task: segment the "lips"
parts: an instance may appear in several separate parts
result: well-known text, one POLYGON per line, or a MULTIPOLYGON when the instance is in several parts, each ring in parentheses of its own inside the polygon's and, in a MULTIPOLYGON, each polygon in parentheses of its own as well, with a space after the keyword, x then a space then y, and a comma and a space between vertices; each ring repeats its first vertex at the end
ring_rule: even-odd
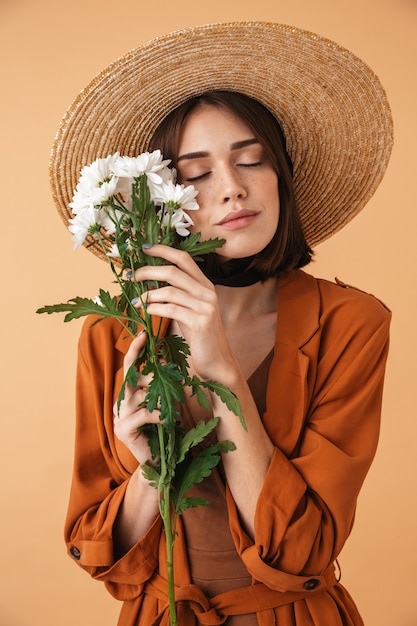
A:
POLYGON ((250 218, 255 218, 258 213, 256 211, 245 209, 241 209, 243 210, 233 211, 227 214, 217 225, 232 225, 235 221, 237 225, 240 219, 243 222, 250 221, 250 218), (249 218, 247 221, 245 218, 249 218))

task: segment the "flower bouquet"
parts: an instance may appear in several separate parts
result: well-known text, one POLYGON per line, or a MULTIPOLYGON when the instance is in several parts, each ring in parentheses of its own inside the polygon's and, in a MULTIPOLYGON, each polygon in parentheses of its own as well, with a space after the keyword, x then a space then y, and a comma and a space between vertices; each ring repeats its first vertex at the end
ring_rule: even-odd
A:
POLYGON ((166 536, 168 596, 171 626, 178 625, 175 604, 173 550, 178 516, 187 508, 210 504, 206 500, 186 495, 193 485, 202 481, 218 463, 222 453, 234 450, 234 444, 225 440, 197 448, 217 426, 218 418, 201 421, 185 433, 178 418, 186 401, 185 388, 189 389, 203 407, 211 410, 206 391, 216 393, 230 410, 236 414, 245 428, 239 404, 235 395, 217 381, 202 381, 196 376, 189 376, 187 358, 191 352, 182 337, 162 334, 160 324, 158 333, 153 332, 151 319, 145 306, 138 308, 131 303, 140 301, 144 293, 159 284, 149 285, 135 281, 135 270, 145 265, 162 264, 166 261, 145 254, 143 246, 160 243, 186 251, 195 258, 214 251, 225 242, 216 239, 200 242, 200 232, 190 235, 189 228, 193 223, 188 213, 198 209, 195 188, 175 183, 176 174, 158 150, 135 157, 121 156, 117 153, 97 160, 83 168, 70 206, 74 215, 69 226, 77 249, 81 244, 99 246, 103 257, 107 260, 121 292, 117 297, 102 289, 96 298, 75 297, 65 303, 41 307, 36 313, 66 312, 65 322, 88 315, 99 316, 91 323, 98 323, 105 318, 115 318, 133 338, 141 327, 147 331, 147 342, 135 363, 129 368, 118 397, 117 408, 124 398, 126 383, 137 387, 139 372, 152 375, 144 402, 150 412, 160 411, 160 421, 144 428, 149 442, 153 463, 142 465, 141 470, 151 485, 158 490, 159 506, 166 536))

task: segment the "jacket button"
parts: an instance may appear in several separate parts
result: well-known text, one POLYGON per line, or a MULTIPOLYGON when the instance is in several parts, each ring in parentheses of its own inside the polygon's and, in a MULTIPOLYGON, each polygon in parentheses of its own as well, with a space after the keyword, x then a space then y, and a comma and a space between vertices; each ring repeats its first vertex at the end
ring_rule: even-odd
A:
POLYGON ((305 582, 303 586, 305 590, 311 591, 315 589, 320 585, 320 581, 316 579, 313 578, 305 582))
POLYGON ((70 553, 72 557, 76 560, 79 560, 81 556, 81 552, 80 551, 76 546, 72 546, 70 549, 70 553))

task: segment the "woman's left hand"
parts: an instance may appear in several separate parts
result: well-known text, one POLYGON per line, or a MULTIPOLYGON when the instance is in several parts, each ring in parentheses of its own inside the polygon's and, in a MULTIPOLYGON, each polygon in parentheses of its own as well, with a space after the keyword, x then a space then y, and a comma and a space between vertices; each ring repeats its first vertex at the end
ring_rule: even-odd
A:
POLYGON ((233 374, 239 367, 227 340, 220 313, 215 288, 202 272, 188 253, 166 246, 157 244, 144 251, 151 256, 163 258, 170 264, 159 266, 145 266, 135 271, 135 280, 139 282, 150 280, 155 280, 168 285, 146 292, 141 299, 146 305, 149 314, 174 320, 178 325, 181 333, 191 350, 193 366, 198 376, 204 380, 215 379, 227 385, 233 374))

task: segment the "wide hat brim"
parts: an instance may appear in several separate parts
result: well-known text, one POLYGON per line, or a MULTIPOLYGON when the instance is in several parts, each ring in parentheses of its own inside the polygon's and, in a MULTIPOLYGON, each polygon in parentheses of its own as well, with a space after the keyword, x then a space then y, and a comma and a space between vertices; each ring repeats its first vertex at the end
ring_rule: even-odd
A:
MULTIPOLYGON (((341 229, 362 209, 374 193, 386 170, 393 144, 393 123, 389 105, 382 84, 369 66, 348 50, 314 33, 280 24, 260 22, 236 22, 188 28, 153 40, 118 59, 96 76, 82 91, 68 109, 62 121, 53 146, 50 169, 52 193, 59 212, 67 225, 72 215, 69 207, 82 167, 117 151, 123 155, 134 156, 148 150, 150 139, 159 123, 174 108, 189 98, 210 90, 228 90, 240 92, 259 100, 275 115, 283 129, 294 168, 294 181, 297 205, 307 242, 313 247, 341 229)), ((89 249, 103 258, 101 249, 92 244, 89 249)))

